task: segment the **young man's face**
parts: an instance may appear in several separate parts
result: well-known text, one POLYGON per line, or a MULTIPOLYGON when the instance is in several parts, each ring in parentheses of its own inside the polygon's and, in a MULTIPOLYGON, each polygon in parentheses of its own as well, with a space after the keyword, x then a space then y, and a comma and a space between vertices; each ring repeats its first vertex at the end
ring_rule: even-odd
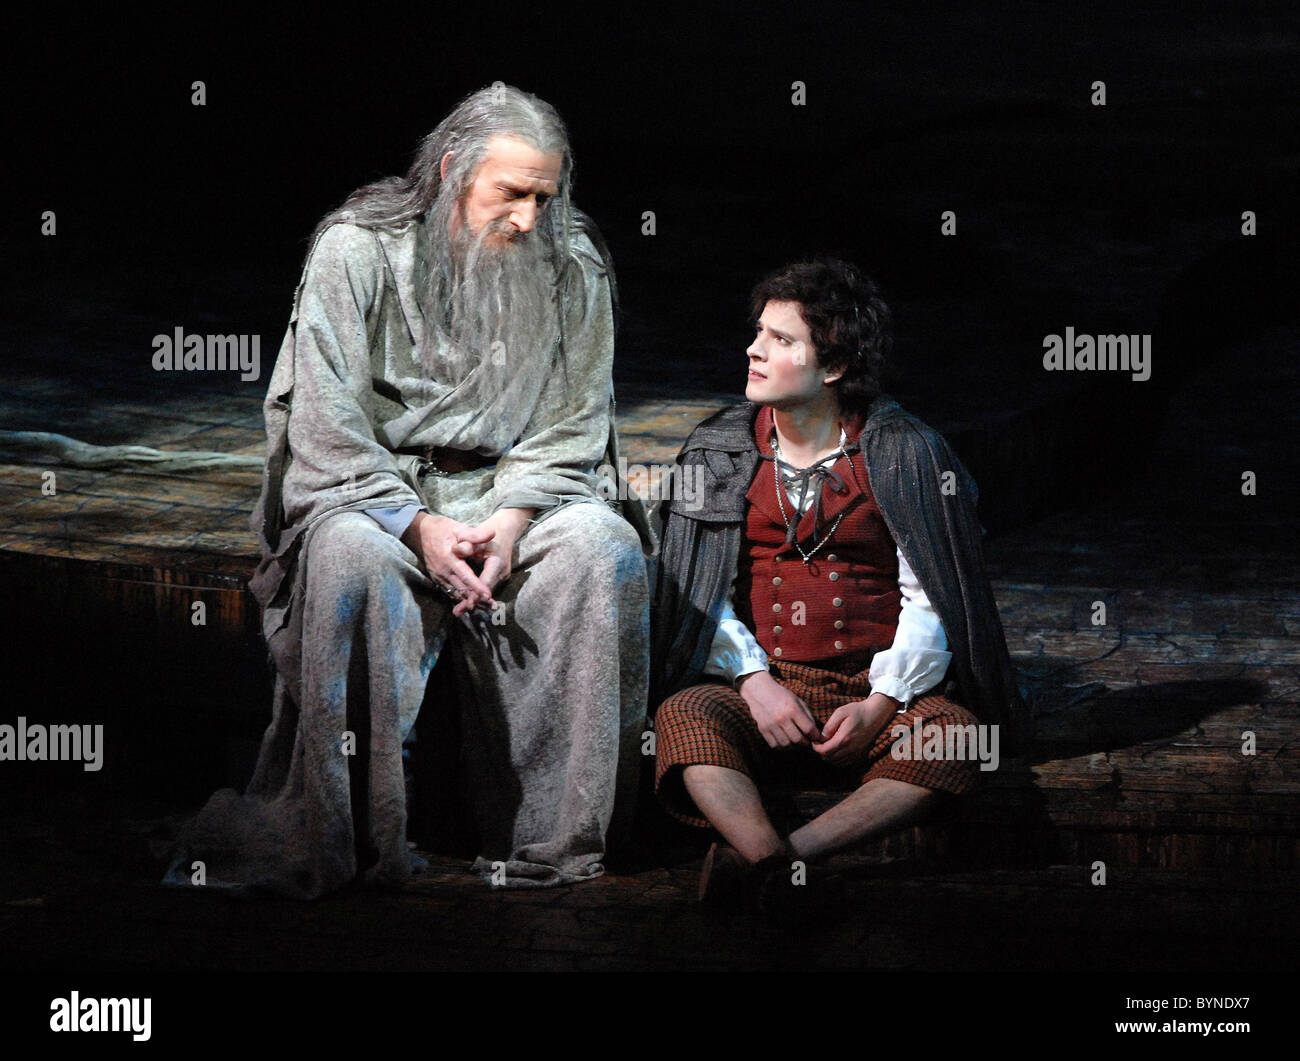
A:
POLYGON ((749 370, 746 399, 781 410, 820 401, 830 397, 828 385, 840 378, 841 372, 827 373, 818 363, 809 330, 801 315, 799 302, 770 301, 766 304, 758 322, 756 336, 746 352, 749 359, 749 370))
POLYGON ((486 242, 501 246, 532 231, 548 201, 557 194, 563 159, 559 154, 543 154, 524 142, 511 137, 498 136, 489 141, 486 154, 461 201, 460 218, 474 237, 487 230, 486 242))

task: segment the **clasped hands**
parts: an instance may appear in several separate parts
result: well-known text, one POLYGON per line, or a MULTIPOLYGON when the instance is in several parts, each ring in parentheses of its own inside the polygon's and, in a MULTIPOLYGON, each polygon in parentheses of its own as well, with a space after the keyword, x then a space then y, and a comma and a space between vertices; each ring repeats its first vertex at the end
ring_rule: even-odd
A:
POLYGON ((828 762, 837 765, 846 765, 866 754, 878 733, 902 706, 899 701, 882 693, 873 693, 866 699, 847 703, 835 709, 823 729, 819 729, 805 702, 778 683, 767 671, 760 671, 741 678, 739 689, 765 741, 773 748, 806 745, 828 762))
POLYGON ((431 580, 456 600, 451 612, 457 617, 477 608, 489 611, 496 604, 492 591, 510 577, 514 546, 534 514, 530 509, 501 508, 476 527, 442 516, 419 512, 401 539, 420 559, 431 580))

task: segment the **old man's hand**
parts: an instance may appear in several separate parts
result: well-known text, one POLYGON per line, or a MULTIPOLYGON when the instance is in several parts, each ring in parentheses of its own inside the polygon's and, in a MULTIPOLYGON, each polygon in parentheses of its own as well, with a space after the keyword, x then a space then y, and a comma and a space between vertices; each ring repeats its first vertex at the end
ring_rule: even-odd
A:
POLYGON ((403 542, 420 558, 431 580, 446 593, 456 599, 452 614, 459 616, 478 606, 490 607, 493 602, 491 585, 474 571, 467 561, 491 542, 494 530, 486 525, 473 527, 445 517, 419 512, 402 537, 403 542))
POLYGON ((482 561, 480 576, 482 582, 492 591, 510 578, 514 548, 518 539, 527 528, 534 513, 532 509, 500 508, 478 526, 479 532, 490 532, 490 538, 475 548, 474 556, 482 561))

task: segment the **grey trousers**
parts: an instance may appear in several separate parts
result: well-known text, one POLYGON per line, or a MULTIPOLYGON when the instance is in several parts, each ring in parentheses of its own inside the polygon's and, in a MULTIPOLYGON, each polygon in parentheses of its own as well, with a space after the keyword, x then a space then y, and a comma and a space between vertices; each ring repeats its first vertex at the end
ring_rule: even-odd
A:
POLYGON ((410 875, 402 748, 422 703, 429 674, 447 645, 452 647, 468 777, 482 846, 475 869, 494 884, 519 887, 550 886, 588 879, 603 873, 602 858, 616 798, 630 803, 636 789, 648 678, 648 600, 644 556, 635 530, 603 502, 580 502, 550 511, 518 540, 512 577, 497 589, 498 614, 451 617, 449 600, 436 591, 409 549, 362 512, 342 512, 321 520, 305 549, 302 600, 301 708, 278 680, 275 713, 247 793, 218 792, 191 825, 166 881, 183 884, 191 860, 208 856, 208 884, 253 888, 307 898, 333 890, 357 877, 398 884, 410 875))

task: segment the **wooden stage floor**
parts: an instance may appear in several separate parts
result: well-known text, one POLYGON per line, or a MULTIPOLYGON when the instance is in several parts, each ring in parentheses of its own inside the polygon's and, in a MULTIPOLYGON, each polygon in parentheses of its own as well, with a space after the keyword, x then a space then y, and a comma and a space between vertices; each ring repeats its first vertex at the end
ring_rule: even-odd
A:
MULTIPOLYGON (((40 703, 49 718, 81 710, 99 682, 156 710, 144 691, 161 656, 180 653, 193 683, 175 692, 186 715, 170 722, 168 759, 189 754, 183 742, 227 744, 228 755, 175 786, 167 769, 137 751, 133 783, 112 771, 49 782, 9 770, 0 824, 0 964, 20 968, 825 968, 1262 969, 1290 967, 1300 935, 1300 740, 1300 573, 1290 509, 1239 494, 1239 470, 1260 447, 1292 446, 1284 391, 1244 377, 1221 383, 1249 393, 1259 417, 1221 425, 1209 447, 1199 426, 1213 415, 1214 387, 1184 387, 1138 485, 1104 504, 1069 510, 1000 535, 987 550, 1012 656, 1065 688, 1104 682, 1105 694, 1075 709, 1063 690, 1039 719, 1039 742, 1028 758, 1004 765, 951 835, 907 834, 845 860, 855 912, 800 938, 743 920, 727 926, 702 918, 690 900, 702 848, 669 851, 589 885, 546 893, 494 893, 446 857, 402 895, 346 895, 318 904, 233 904, 159 889, 147 842, 160 819, 188 813, 214 784, 239 784, 270 705, 259 663, 256 617, 244 583, 256 557, 247 521, 260 481, 255 469, 198 476, 69 468, 9 454, 0 458, 0 574, 14 619, 62 639, 40 703), (70 627, 116 639, 120 673, 80 674, 66 640, 70 627), (195 600, 207 602, 207 641, 195 641, 189 621, 195 600), (1094 601, 1106 602, 1107 624, 1093 625, 1094 601), (1107 863, 1106 885, 1093 884, 1095 862, 1107 863), (46 471, 55 472, 56 493, 41 493, 46 471), (1254 734, 1255 754, 1243 754, 1244 733, 1254 734)), ((34 369, 11 380, 0 403, 6 428, 56 431, 88 441, 261 456, 260 395, 194 387, 162 397, 144 381, 125 381, 90 397, 34 369)), ((622 400, 619 426, 629 462, 669 463, 687 430, 721 401, 705 396, 688 400, 622 400)))

